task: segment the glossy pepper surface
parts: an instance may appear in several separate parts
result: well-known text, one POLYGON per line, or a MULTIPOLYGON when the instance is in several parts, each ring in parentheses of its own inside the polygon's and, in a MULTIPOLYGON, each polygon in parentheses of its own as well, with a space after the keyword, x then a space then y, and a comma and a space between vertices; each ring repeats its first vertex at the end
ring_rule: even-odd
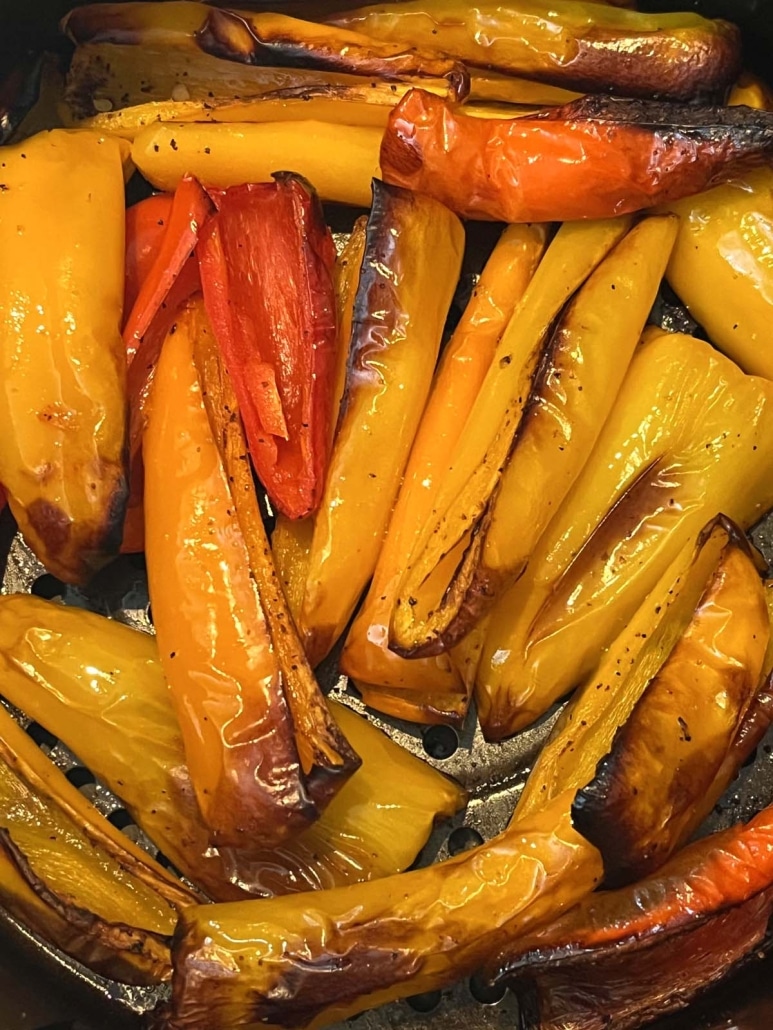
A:
MULTIPOLYGON (((498 484, 457 567, 442 582, 422 627, 415 626, 416 639, 423 632, 426 642, 418 651, 450 648, 461 640, 480 620, 504 589, 521 575, 538 541, 579 475, 611 411, 653 305, 679 227, 676 218, 645 218, 618 244, 587 280, 561 315, 553 331, 541 343, 539 360, 534 364, 534 351, 525 356, 524 379, 530 378, 528 397, 498 484)), ((411 612, 416 622, 418 607, 411 612)))
POLYGON ((504 938, 517 935, 571 906, 595 886, 601 871, 597 852, 572 830, 564 796, 541 813, 475 849, 446 862, 369 884, 282 899, 195 908, 184 915, 177 934, 171 1025, 177 1030, 220 1030, 262 1024, 271 1027, 322 1026, 394 999, 440 988, 476 970, 504 938))
POLYGON ((543 537, 523 577, 495 606, 477 678, 477 695, 482 723, 491 738, 500 739, 531 723, 556 699, 581 683, 682 547, 694 541, 708 518, 720 510, 746 529, 773 505, 768 470, 773 451, 772 392, 768 381, 748 376, 706 344, 692 338, 651 329, 634 358, 614 408, 581 477, 543 537))
MULTIPOLYGON (((543 226, 511 226, 502 234, 484 268, 462 318, 445 350, 413 445, 401 488, 366 600, 349 633, 341 660, 342 670, 368 688, 368 704, 383 711, 391 711, 399 702, 381 696, 378 687, 413 690, 413 694, 449 694, 445 704, 457 704, 459 716, 466 710, 467 697, 447 658, 407 661, 388 650, 388 630, 395 592, 415 539, 431 511, 438 475, 447 463, 493 357, 497 343, 535 271, 545 247, 546 231, 543 226)), ((419 720, 433 714, 417 707, 413 713, 419 720)), ((400 714, 406 716, 407 698, 400 707, 400 714)))
POLYGON ((0 199, 0 416, 5 429, 0 444, 0 475, 13 512, 27 541, 50 571, 67 582, 84 582, 118 550, 127 492, 125 465, 126 425, 125 363, 120 335, 123 296, 124 228, 123 144, 94 134, 53 130, 4 150, 0 199))
POLYGON ((695 197, 687 198, 670 208, 680 216, 681 228, 667 274, 669 283, 697 321, 704 327, 712 342, 750 374, 773 378, 773 346, 769 337, 773 308, 773 169, 764 167, 744 173, 731 182, 695 197))
POLYGON ((728 22, 712 21, 691 13, 651 14, 620 10, 597 3, 578 3, 573 0, 516 0, 508 3, 480 0, 473 7, 460 0, 411 0, 405 3, 368 6, 331 16, 329 20, 380 39, 438 48, 468 63, 588 92, 609 92, 624 96, 688 98, 721 90, 731 83, 740 66, 740 33, 728 22))
POLYGON ((560 919, 520 939, 490 967, 496 979, 511 982, 527 1002, 534 1030, 601 1030, 608 1025, 632 1030, 683 1006, 748 957, 764 940, 773 905, 773 812, 768 807, 750 821, 692 844, 655 874, 629 888, 593 894, 560 919))
POLYGON ((195 334, 208 331, 201 300, 188 304, 165 342, 153 390, 153 403, 144 442, 146 539, 149 584, 162 663, 169 682, 181 727, 191 777, 205 822, 210 826, 214 844, 243 846, 258 839, 276 842, 312 821, 316 813, 306 791, 281 677, 257 589, 250 576, 246 548, 233 512, 228 485, 204 406, 193 356, 195 334))
POLYGON ((430 194, 464 217, 520 222, 605 218, 636 211, 697 193, 708 187, 737 162, 764 154, 773 143, 773 115, 744 108, 698 107, 642 101, 589 97, 524 118, 471 118, 461 109, 421 90, 411 90, 392 113, 381 147, 381 168, 386 181, 430 194))
POLYGON ((328 458, 336 357, 336 320, 333 272, 335 249, 318 200, 309 184, 289 173, 278 175, 275 182, 231 188, 217 198, 218 211, 198 252, 206 309, 234 387, 255 468, 274 505, 290 518, 300 518, 313 512, 321 498, 328 458))
POLYGON ((0 598, 0 660, 8 697, 14 704, 23 701, 26 713, 72 748, 78 747, 80 759, 126 806, 134 819, 175 866, 210 897, 218 901, 333 887, 400 872, 413 862, 436 820, 453 814, 464 801, 464 792, 452 781, 408 753, 362 717, 332 701, 330 713, 363 758, 363 763, 312 827, 272 851, 260 838, 248 849, 213 848, 193 793, 181 738, 154 638, 101 616, 22 595, 0 598))
POLYGON ((374 569, 403 472, 429 392, 443 330, 461 268, 464 234, 459 220, 447 209, 429 198, 376 181, 354 312, 346 388, 322 503, 315 522, 299 628, 313 664, 326 655, 345 628, 374 569), (426 260, 427 252, 435 256, 431 263, 426 260))

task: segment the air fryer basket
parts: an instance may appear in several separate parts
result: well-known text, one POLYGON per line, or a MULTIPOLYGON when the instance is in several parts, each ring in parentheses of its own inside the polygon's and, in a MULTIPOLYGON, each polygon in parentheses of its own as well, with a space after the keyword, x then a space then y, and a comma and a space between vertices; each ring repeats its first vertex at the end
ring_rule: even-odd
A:
MULTIPOLYGON (((459 779, 471 793, 467 810, 435 832, 418 861, 424 864, 459 852, 503 830, 535 758, 555 718, 555 711, 537 725, 504 745, 486 745, 472 713, 460 734, 447 727, 421 727, 369 714, 370 719, 406 748, 459 779)), ((85 591, 65 586, 44 570, 17 535, 7 510, 0 517, 0 565, 3 593, 29 592, 106 614, 146 631, 152 629, 142 556, 119 557, 85 591)), ((83 1000, 84 1013, 98 1013, 101 1026, 112 1028, 139 1026, 165 996, 166 988, 136 988, 120 985, 94 974, 41 941, 0 911, 0 963, 9 948, 33 955, 39 970, 38 984, 64 985, 83 1000)), ((360 1030, 432 1030, 443 1026, 443 1030, 517 1030, 520 1024, 518 997, 512 992, 492 991, 474 977, 450 990, 421 995, 357 1017, 360 1030)), ((773 959, 759 954, 745 968, 685 1012, 653 1025, 653 1030, 768 1030, 773 1026, 773 959)), ((0 57, 17 56, 22 50, 42 48, 56 37, 56 19, 73 4, 67 0, 0 0, 0 57)), ((652 0, 639 6, 655 9, 695 8, 706 14, 726 16, 742 24, 752 45, 749 61, 763 74, 772 74, 768 56, 773 50, 773 4, 768 0, 652 0)), ((747 818, 773 800, 773 730, 707 821, 704 831, 720 829, 747 818)), ((122 830, 153 853, 157 852, 131 820, 118 799, 101 786, 72 753, 38 725, 14 712, 29 734, 84 793, 122 830)), ((339 676, 332 661, 322 671, 322 683, 341 700, 365 714, 362 705, 339 676)), ((773 566, 773 514, 755 529, 754 540, 773 566)), ((283 3, 258 0, 261 6, 275 9, 283 3)), ((0 997, 0 1030, 4 1012, 0 997)))

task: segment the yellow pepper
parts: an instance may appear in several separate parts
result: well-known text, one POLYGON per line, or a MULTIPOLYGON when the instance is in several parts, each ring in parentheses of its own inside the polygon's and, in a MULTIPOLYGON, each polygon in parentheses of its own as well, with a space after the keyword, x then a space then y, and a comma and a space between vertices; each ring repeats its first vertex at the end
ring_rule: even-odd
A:
POLYGON ((568 811, 571 793, 558 798, 544 810, 483 845, 445 862, 373 883, 280 899, 186 909, 179 925, 174 958, 172 1025, 179 1030, 229 1030, 240 1027, 320 1027, 392 1000, 441 988, 474 971, 503 944, 566 910, 592 890, 602 874, 598 853, 573 830, 568 811))
POLYGON ((686 336, 649 330, 632 363, 613 410, 581 477, 550 525, 521 580, 502 597, 493 612, 475 686, 481 721, 488 738, 501 739, 530 724, 590 673, 604 648, 615 638, 680 549, 694 540, 707 519, 721 511, 746 529, 773 506, 773 482, 769 474, 773 451, 773 383, 743 374, 735 365, 704 343, 686 336))
POLYGON ((0 903, 29 928, 95 970, 125 982, 148 985, 170 978, 169 939, 175 928, 178 913, 198 899, 100 815, 4 709, 0 708, 0 903))
POLYGON ((290 168, 310 181, 322 199, 366 207, 370 205, 372 177, 379 174, 379 157, 382 132, 375 126, 338 125, 316 121, 295 121, 263 124, 186 124, 164 123, 139 132, 132 146, 132 159, 144 176, 155 186, 164 190, 173 190, 185 174, 193 174, 204 186, 220 188, 269 180, 274 171, 290 168))
POLYGON ((693 316, 706 330, 713 343, 749 373, 773 379, 773 344, 769 338, 773 309, 773 169, 763 167, 743 174, 740 178, 699 195, 671 205, 670 209, 680 216, 681 226, 667 274, 668 281, 693 316))
MULTIPOLYGON (((277 647, 262 585, 255 580, 221 459, 204 404, 193 352, 200 338, 212 339, 200 296, 189 303, 166 339, 154 384, 153 400, 144 442, 146 539, 149 585, 162 661, 180 722, 191 778, 205 822, 211 827, 214 844, 245 847, 257 840, 275 844, 315 819, 324 803, 311 784, 316 771, 305 759, 306 734, 289 691, 295 680, 293 670, 283 668, 284 652, 277 647)), ((338 786, 354 768, 343 755, 338 766, 338 786)))
POLYGON ((73 749, 99 780, 123 800, 130 814, 179 871, 215 900, 333 887, 390 875, 409 867, 426 841, 434 821, 453 814, 464 802, 464 792, 453 782, 407 752, 362 717, 331 700, 330 711, 363 759, 362 767, 351 777, 315 824, 276 850, 269 850, 260 838, 247 850, 212 849, 191 786, 181 739, 154 638, 97 615, 25 595, 0 597, 0 658, 5 696, 73 749))
POLYGON ((4 388, 0 392, 0 479, 8 493, 10 506, 25 537, 47 569, 67 582, 84 582, 119 549, 126 498, 125 449, 126 431, 125 358, 120 332, 124 284, 124 187, 122 162, 126 154, 126 144, 91 133, 56 130, 39 134, 16 146, 3 148, 0 163, 0 370, 4 388))
MULTIPOLYGON (((446 347, 411 452, 402 485, 366 600, 348 636, 341 660, 341 669, 355 680, 370 706, 395 715, 395 703, 389 691, 406 689, 414 695, 411 705, 418 703, 414 716, 419 721, 431 720, 432 712, 421 706, 422 695, 445 694, 445 705, 453 704, 455 692, 459 718, 466 712, 467 696, 446 657, 406 661, 387 649, 389 620, 399 580, 417 536, 431 512, 439 472, 445 468, 488 369, 497 343, 534 273, 544 250, 547 231, 541 226, 520 225, 506 228, 488 261, 460 323, 446 347), (378 688, 388 688, 385 696, 378 688)), ((402 698, 398 713, 404 718, 408 699, 402 698)))
POLYGON ((450 211, 429 198, 375 181, 373 202, 355 306, 346 390, 323 499, 316 517, 299 628, 313 665, 326 655, 344 630, 374 569, 404 469, 428 395, 446 318, 460 272, 464 238, 461 223, 450 211))

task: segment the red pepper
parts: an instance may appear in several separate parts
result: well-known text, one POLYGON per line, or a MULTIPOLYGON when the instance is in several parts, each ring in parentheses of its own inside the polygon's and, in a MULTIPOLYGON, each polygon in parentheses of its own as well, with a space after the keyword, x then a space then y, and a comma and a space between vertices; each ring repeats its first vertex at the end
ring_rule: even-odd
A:
POLYGON ((636 211, 702 191, 738 161, 758 157, 773 145, 773 114, 741 107, 729 108, 693 106, 592 96, 531 117, 498 119, 477 118, 425 91, 412 89, 391 113, 381 147, 381 166, 385 181, 430 195, 462 216, 515 223, 605 218, 636 211))
POLYGON ((146 404, 161 346, 182 303, 200 288, 198 264, 192 253, 201 227, 213 208, 208 196, 194 179, 184 178, 174 195, 161 193, 128 208, 126 216, 126 243, 124 311, 128 313, 123 332, 128 368, 127 388, 130 417, 130 491, 121 550, 125 553, 141 552, 144 547, 144 520, 142 504, 144 477, 141 448, 146 404))
MULTIPOLYGON (((123 335, 127 353, 127 359, 130 364, 139 345, 195 248, 200 230, 212 209, 210 198, 194 178, 185 176, 177 187, 167 217, 166 231, 155 250, 152 265, 140 284, 140 288, 124 326, 123 335)), ((135 260, 140 259, 137 251, 135 260)))
POLYGON ((305 181, 293 174, 280 174, 275 182, 234 187, 217 194, 217 212, 198 248, 202 284, 208 316, 234 384, 255 468, 274 506, 290 518, 303 518, 320 503, 326 470, 335 373, 336 333, 333 273, 336 252, 317 197, 305 181))

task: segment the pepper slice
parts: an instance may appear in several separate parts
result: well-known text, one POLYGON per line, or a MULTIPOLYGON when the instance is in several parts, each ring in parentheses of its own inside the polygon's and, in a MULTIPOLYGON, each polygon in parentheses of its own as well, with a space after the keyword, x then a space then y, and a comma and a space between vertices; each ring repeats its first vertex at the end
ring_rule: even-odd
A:
POLYGON ((417 89, 409 92, 392 113, 381 146, 381 168, 386 182, 427 193, 464 217, 512 222, 606 218, 681 199, 707 188, 732 163, 763 154, 773 143, 773 115, 740 107, 727 108, 680 105, 592 96, 527 118, 471 118, 439 98, 417 89))
POLYGON ((336 353, 335 297, 333 284, 334 246, 315 192, 300 176, 282 173, 271 183, 245 185, 225 190, 218 200, 218 213, 198 252, 207 313, 234 385, 253 462, 273 504, 290 518, 301 518, 315 510, 321 497, 327 463, 336 353))

